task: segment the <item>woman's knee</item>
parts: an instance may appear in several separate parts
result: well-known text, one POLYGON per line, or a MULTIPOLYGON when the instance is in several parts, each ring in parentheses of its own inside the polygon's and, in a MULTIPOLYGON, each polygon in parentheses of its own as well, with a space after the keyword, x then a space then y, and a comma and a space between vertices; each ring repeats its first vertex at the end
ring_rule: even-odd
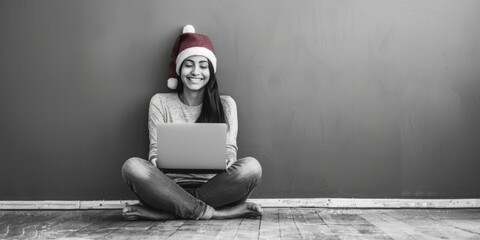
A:
POLYGON ((258 181, 260 181, 262 176, 262 168, 258 160, 252 157, 245 157, 247 158, 239 159, 243 162, 242 165, 242 173, 256 179, 258 181))
POLYGON ((126 160, 121 169, 122 177, 125 181, 132 178, 132 177, 145 179, 149 177, 147 166, 146 168, 145 164, 149 164, 147 161, 141 158, 135 157, 133 157, 126 160))

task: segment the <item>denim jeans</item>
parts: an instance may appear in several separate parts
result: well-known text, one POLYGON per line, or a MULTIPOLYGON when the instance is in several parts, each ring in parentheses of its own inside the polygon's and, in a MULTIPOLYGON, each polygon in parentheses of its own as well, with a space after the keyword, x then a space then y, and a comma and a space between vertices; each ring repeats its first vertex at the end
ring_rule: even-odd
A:
POLYGON ((219 208, 224 206, 233 205, 245 202, 258 183, 261 179, 262 171, 261 167, 258 161, 251 157, 239 159, 226 170, 219 173, 207 182, 193 188, 183 187, 177 184, 160 170, 148 161, 134 157, 127 160, 122 167, 122 177, 124 181, 146 207, 163 212, 173 213, 178 217, 184 219, 208 219, 212 217, 214 208, 219 208))

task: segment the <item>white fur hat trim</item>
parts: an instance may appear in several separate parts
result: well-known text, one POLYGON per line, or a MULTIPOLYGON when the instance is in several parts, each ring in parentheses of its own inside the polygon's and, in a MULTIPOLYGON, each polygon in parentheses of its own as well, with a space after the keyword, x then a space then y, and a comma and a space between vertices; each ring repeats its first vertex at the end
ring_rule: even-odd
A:
POLYGON ((214 70, 214 74, 216 72, 217 60, 215 54, 210 50, 204 47, 191 47, 186 49, 179 53, 176 59, 176 73, 179 74, 180 67, 183 61, 187 58, 191 56, 197 55, 204 56, 209 59, 212 64, 214 70))

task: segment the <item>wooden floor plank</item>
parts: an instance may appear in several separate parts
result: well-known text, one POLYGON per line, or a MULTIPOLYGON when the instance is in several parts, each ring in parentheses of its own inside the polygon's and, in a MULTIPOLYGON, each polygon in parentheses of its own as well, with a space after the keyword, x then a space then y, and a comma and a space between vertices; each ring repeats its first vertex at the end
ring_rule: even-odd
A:
POLYGON ((410 210, 400 211, 390 212, 390 215, 400 221, 403 221, 410 226, 414 226, 416 230, 421 232, 422 234, 430 236, 434 238, 438 238, 447 239, 454 237, 454 239, 480 239, 478 234, 468 231, 450 226, 444 222, 436 220, 441 216, 444 216, 448 214, 448 212, 444 210, 418 210, 414 211, 410 210))
POLYGON ((442 214, 436 214, 435 217, 428 217, 433 220, 442 222, 442 223, 454 228, 475 234, 480 236, 480 209, 466 209, 462 211, 448 210, 443 210, 431 211, 434 212, 439 212, 442 214))
MULTIPOLYGON (((337 210, 326 209, 324 210, 318 210, 317 212, 318 214, 328 226, 333 233, 337 235, 340 239, 344 239, 346 237, 351 239, 357 236, 358 232, 353 226, 354 223, 345 222, 345 218, 343 214, 337 210)), ((349 219, 353 221, 355 219, 349 219)))
POLYGON ((275 208, 266 208, 268 209, 264 209, 264 212, 261 219, 260 228, 259 239, 264 240, 276 239, 280 239, 281 235, 280 236, 279 214, 279 209, 275 208))
POLYGON ((336 236, 319 216, 315 210, 316 209, 307 208, 305 209, 293 209, 298 212, 294 216, 294 220, 299 232, 301 239, 319 239, 334 240, 338 240, 340 237, 336 236))
POLYGON ((194 240, 199 239, 204 240, 204 233, 202 229, 204 224, 205 225, 207 221, 188 220, 186 221, 185 221, 183 225, 176 229, 176 231, 167 239, 185 239, 194 240))
MULTIPOLYGON (((393 239, 390 237, 384 232, 359 215, 359 213, 354 213, 356 214, 350 216, 350 215, 346 214, 343 216, 348 216, 348 218, 352 218, 356 220, 353 224, 351 221, 352 226, 359 232, 359 236, 365 237, 371 239, 379 239, 388 240, 393 239)), ((349 222, 349 219, 345 219, 346 222, 349 222)))
POLYGON ((67 236, 69 234, 89 225, 93 222, 97 221, 98 217, 104 211, 100 210, 85 210, 81 211, 63 211, 60 213, 64 218, 55 223, 50 226, 43 229, 39 233, 39 239, 54 239, 67 236))
POLYGON ((340 236, 340 238, 349 238, 347 239, 356 238, 379 239, 392 239, 387 235, 374 225, 373 225, 363 218, 358 215, 359 211, 337 210, 329 210, 321 211, 317 211, 322 218, 327 224, 334 233, 340 236))
POLYGON ((446 224, 458 229, 460 229, 464 231, 470 232, 474 234, 479 235, 479 240, 480 238, 480 225, 479 221, 477 221, 469 219, 442 219, 444 220, 439 220, 446 224))
POLYGON ((10 210, 6 211, 0 211, 0 229, 3 229, 1 228, 5 223, 5 225, 9 223, 9 219, 10 220, 14 219, 21 215, 26 215, 30 213, 29 211, 15 211, 10 210))
POLYGON ((446 236, 453 236, 457 239, 480 239, 480 234, 477 232, 471 231, 463 227, 457 227, 453 226, 446 221, 439 221, 435 220, 432 224, 427 227, 432 231, 436 231, 441 233, 441 235, 446 236))
MULTIPOLYGON (((76 211, 50 211, 55 217, 47 221, 38 221, 39 227, 37 228, 36 237, 40 239, 45 239, 45 233, 49 231, 51 229, 58 229, 58 225, 75 218, 75 216, 79 213, 76 211)), ((37 212, 38 214, 42 214, 48 211, 43 211, 41 212, 37 212)))
POLYGON ((405 229, 405 226, 385 220, 382 215, 382 211, 376 210, 372 210, 370 211, 366 211, 360 214, 361 218, 362 217, 371 224, 374 225, 381 230, 392 239, 400 239, 411 240, 416 238, 411 235, 411 228, 407 226, 408 229, 405 229))
POLYGON ((79 211, 73 218, 68 221, 63 222, 43 232, 42 235, 44 235, 48 238, 62 238, 64 237, 73 238, 81 236, 85 236, 91 231, 108 224, 108 217, 115 213, 111 210, 97 210, 95 211, 79 211), (79 235, 76 234, 79 233, 79 235))
POLYGON ((279 219, 280 235, 281 239, 289 240, 293 239, 297 239, 300 234, 294 220, 294 216, 297 212, 293 211, 290 207, 285 209, 280 209, 278 213, 279 215, 279 219))
MULTIPOLYGON (((108 223, 104 225, 100 224, 102 226, 93 230, 87 229, 81 230, 76 232, 73 236, 82 238, 87 237, 97 239, 116 239, 116 237, 113 233, 121 229, 125 229, 125 226, 131 222, 125 220, 121 212, 117 210, 110 215, 106 220, 108 223)), ((141 234, 144 232, 140 231, 135 234, 141 234)), ((132 233, 134 232, 129 232, 132 233)))
POLYGON ((217 236, 214 238, 219 240, 228 239, 233 239, 237 233, 240 225, 243 219, 239 218, 235 219, 231 219, 224 221, 224 223, 221 230, 217 235, 217 236))
POLYGON ((137 221, 128 221, 122 220, 124 224, 117 223, 117 225, 123 225, 120 227, 116 227, 115 229, 113 224, 106 227, 114 228, 108 234, 103 235, 101 239, 113 239, 117 240, 130 239, 142 239, 148 236, 151 228, 159 222, 153 221, 145 221, 141 220, 137 221))
POLYGON ((98 214, 96 219, 95 219, 88 225, 81 228, 77 228, 78 230, 71 233, 66 237, 73 238, 85 238, 87 237, 92 238, 104 236, 113 231, 115 227, 119 227, 127 223, 126 222, 123 217, 121 211, 117 210, 106 210, 98 214), (112 225, 113 223, 114 227, 108 227, 112 225))
POLYGON ((136 238, 139 239, 169 239, 177 230, 179 228, 188 220, 172 220, 170 221, 163 221, 155 222, 155 223, 151 228, 147 230, 148 234, 142 238, 142 237, 136 238))
POLYGON ((196 230, 197 234, 202 237, 198 239, 204 239, 202 240, 208 239, 212 239, 216 238, 216 237, 222 228, 224 223, 228 221, 229 220, 220 220, 210 219, 212 220, 207 220, 191 221, 197 224, 195 225, 199 225, 199 226, 196 230))
POLYGON ((405 210, 390 211, 386 210, 388 211, 382 211, 380 214, 380 218, 389 223, 391 228, 396 228, 406 233, 415 239, 423 239, 427 240, 434 239, 440 239, 438 238, 440 237, 429 234, 417 226, 413 225, 409 223, 410 219, 399 219, 398 217, 394 217, 394 213, 397 212, 403 211, 405 210))
POLYGON ((5 237, 9 234, 10 230, 10 228, 16 224, 22 219, 31 213, 24 211, 1 211, 0 214, 0 237, 5 237))
POLYGON ((456 215, 460 212, 453 212, 450 210, 429 210, 429 215, 425 218, 431 220, 432 224, 429 224, 432 228, 436 226, 442 226, 440 231, 450 235, 452 234, 460 239, 480 239, 480 224, 478 224, 478 218, 473 218, 477 223, 475 226, 467 224, 465 221, 462 222, 458 220, 466 219, 471 215, 466 212, 460 215, 456 215))
POLYGON ((259 231, 261 220, 261 218, 244 218, 241 222, 238 228, 238 230, 234 238, 232 239, 236 240, 240 240, 247 239, 247 240, 254 239, 258 239, 259 237, 259 231))
POLYGON ((59 215, 55 212, 49 211, 22 211, 17 218, 11 219, 8 222, 5 229, 0 237, 7 239, 14 239, 33 238, 38 236, 38 232, 48 224, 49 220, 56 218, 59 215))

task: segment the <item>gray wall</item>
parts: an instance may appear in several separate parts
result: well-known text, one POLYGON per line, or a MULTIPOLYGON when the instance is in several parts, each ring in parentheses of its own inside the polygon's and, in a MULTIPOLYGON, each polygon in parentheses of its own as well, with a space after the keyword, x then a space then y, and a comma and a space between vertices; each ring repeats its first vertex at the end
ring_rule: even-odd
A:
POLYGON ((218 60, 220 91, 234 97, 239 109, 239 155, 257 157, 264 168, 263 181, 252 197, 463 197, 480 197, 480 27, 480 1, 428 0, 387 1, 383 0, 343 1, 207 1, 43 0, 1 0, 0 9, 0 200, 133 199, 132 195, 121 181, 120 167, 131 156, 147 157, 147 108, 150 97, 157 92, 166 92, 167 62, 174 39, 185 24, 193 24, 198 32, 210 35, 216 49, 218 60))

